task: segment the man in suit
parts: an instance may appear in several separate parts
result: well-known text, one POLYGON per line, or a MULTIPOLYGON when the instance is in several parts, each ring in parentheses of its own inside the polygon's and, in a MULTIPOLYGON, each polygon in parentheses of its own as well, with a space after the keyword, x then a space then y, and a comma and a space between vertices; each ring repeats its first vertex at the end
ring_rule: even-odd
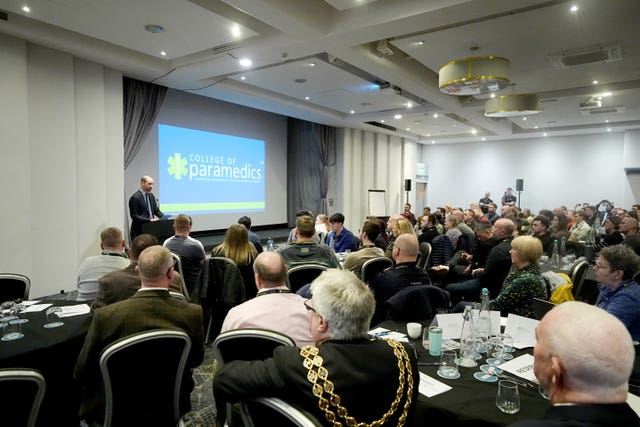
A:
POLYGON ((133 194, 129 200, 129 210, 132 222, 131 225, 131 239, 142 233, 142 224, 149 222, 156 221, 164 215, 159 208, 155 197, 152 192, 154 182, 152 178, 148 176, 143 176, 140 181, 140 189, 133 194))
POLYGON ((180 402, 180 414, 190 411, 190 394, 193 388, 191 370, 202 362, 204 353, 202 308, 198 305, 190 304, 170 296, 169 287, 173 274, 173 258, 167 249, 156 244, 144 250, 140 255, 136 269, 141 278, 141 287, 134 296, 126 300, 95 310, 91 324, 74 370, 74 376, 83 389, 83 399, 80 411, 80 417, 89 423, 102 422, 104 414, 104 390, 99 365, 100 354, 107 346, 120 339, 136 333, 158 329, 169 329, 185 331, 191 340, 191 346, 182 383, 180 402))
POLYGON ((367 334, 375 303, 372 292, 350 272, 332 269, 322 273, 312 284, 313 299, 304 302, 309 314, 310 331, 317 345, 301 348, 281 346, 275 349, 272 358, 262 361, 233 361, 220 369, 214 379, 213 389, 216 397, 228 402, 236 402, 255 397, 279 397, 308 411, 325 425, 334 425, 330 418, 347 426, 347 417, 353 417, 353 425, 363 422, 381 421, 380 426, 410 425, 416 401, 419 378, 414 354, 397 341, 371 340, 367 334))
POLYGON ((628 380, 634 364, 635 352, 631 337, 625 326, 617 318, 601 309, 581 302, 570 301, 557 306, 547 313, 536 328, 537 343, 534 349, 534 371, 542 389, 548 395, 553 406, 549 408, 542 420, 516 422, 512 427, 577 426, 613 426, 640 427, 640 419, 626 402, 628 390, 628 380))
MULTIPOLYGON (((141 281, 136 269, 140 253, 145 249, 151 246, 158 245, 158 241, 156 237, 149 234, 142 234, 133 239, 129 253, 129 260, 130 264, 127 267, 107 273, 98 279, 98 288, 96 296, 91 306, 92 310, 127 299, 135 294, 141 288, 141 281)), ((182 293, 182 289, 181 278, 178 272, 174 272, 170 287, 171 291, 182 293)))

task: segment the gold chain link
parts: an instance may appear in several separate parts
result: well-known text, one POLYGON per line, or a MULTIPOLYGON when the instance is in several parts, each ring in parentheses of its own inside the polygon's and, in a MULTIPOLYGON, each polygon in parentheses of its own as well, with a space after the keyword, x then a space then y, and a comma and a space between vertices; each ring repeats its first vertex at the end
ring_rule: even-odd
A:
POLYGON ((395 398, 389 410, 379 419, 370 423, 358 422, 353 417, 349 416, 347 409, 340 404, 340 396, 333 392, 335 388, 333 382, 328 379, 328 370, 322 366, 323 358, 319 354, 319 348, 312 346, 305 346, 300 351, 300 355, 304 358, 303 365, 308 371, 307 380, 311 383, 313 395, 318 398, 318 406, 325 414, 325 418, 335 427, 342 427, 343 423, 339 419, 343 420, 347 427, 378 427, 384 425, 397 410, 402 399, 406 383, 407 394, 403 409, 398 420, 398 427, 402 427, 405 423, 411 403, 413 394, 413 378, 411 364, 406 350, 401 343, 391 340, 384 340, 393 349, 399 371, 399 382, 395 398), (337 411, 331 411, 333 406, 337 411), (327 392, 328 398, 323 395, 327 392))

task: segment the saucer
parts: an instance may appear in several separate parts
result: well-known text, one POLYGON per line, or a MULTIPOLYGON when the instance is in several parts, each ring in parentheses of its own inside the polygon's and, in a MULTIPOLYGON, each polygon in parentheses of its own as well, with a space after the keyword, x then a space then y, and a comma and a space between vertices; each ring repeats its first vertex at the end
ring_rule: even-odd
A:
POLYGON ((476 379, 483 382, 487 382, 492 383, 497 381, 499 377, 483 372, 477 372, 473 375, 475 379, 476 379))
POLYGON ((438 370, 436 374, 442 378, 449 379, 456 379, 460 378, 460 374, 459 371, 455 371, 455 375, 448 375, 442 374, 440 370, 438 370))

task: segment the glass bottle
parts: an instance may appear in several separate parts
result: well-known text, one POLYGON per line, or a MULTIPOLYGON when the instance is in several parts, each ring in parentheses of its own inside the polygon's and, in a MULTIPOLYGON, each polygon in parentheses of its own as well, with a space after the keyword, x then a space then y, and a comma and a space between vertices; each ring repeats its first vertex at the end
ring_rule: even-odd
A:
POLYGON ((478 317, 477 333, 479 342, 478 341, 479 352, 483 353, 486 352, 486 342, 488 338, 491 334, 491 323, 489 301, 489 292, 487 288, 483 288, 481 292, 481 296, 480 307, 478 317))
POLYGON ((556 238, 553 243, 552 255, 551 260, 552 266, 557 267, 561 266, 560 265, 560 261, 558 245, 558 241, 556 238))
POLYGON ((273 236, 269 236, 267 243, 267 251, 273 251, 275 250, 275 246, 274 241, 272 237, 273 236))
POLYGON ((472 307, 468 305, 464 308, 463 319, 463 323, 460 342, 460 352, 459 365, 465 367, 473 367, 477 366, 476 357, 476 345, 477 341, 476 336, 476 328, 473 316, 472 307))

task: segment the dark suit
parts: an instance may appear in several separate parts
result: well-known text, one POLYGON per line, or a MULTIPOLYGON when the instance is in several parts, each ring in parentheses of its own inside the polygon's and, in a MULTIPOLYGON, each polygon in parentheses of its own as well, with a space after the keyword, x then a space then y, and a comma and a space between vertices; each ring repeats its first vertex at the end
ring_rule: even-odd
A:
POLYGON ((605 427, 609 426, 614 427, 640 427, 640 420, 634 411, 625 403, 619 404, 580 404, 568 406, 554 406, 549 408, 543 419, 539 420, 522 421, 511 424, 511 427, 595 427, 605 427))
MULTIPOLYGON (((340 396, 340 402, 357 421, 369 423, 380 418, 390 407, 396 396, 399 380, 398 362, 391 347, 383 341, 364 339, 349 341, 328 340, 318 347, 323 360, 322 366, 328 370, 328 379, 334 383, 336 394, 340 396)), ((326 420, 324 412, 318 408, 318 398, 312 394, 312 385, 307 379, 308 370, 303 365, 303 358, 300 354, 300 349, 293 347, 280 347, 274 350, 273 357, 264 361, 234 361, 221 368, 215 376, 213 386, 215 397, 230 402, 246 400, 247 398, 273 396, 297 405, 311 413, 325 425, 333 425, 326 420)), ((417 400, 419 377, 415 358, 412 351, 408 351, 413 377, 413 396, 407 425, 411 425, 411 417, 417 400)), ((390 417, 385 426, 395 426, 406 401, 406 390, 403 390, 402 398, 395 413, 390 417)))
POLYGON ((141 290, 129 299, 95 310, 91 324, 74 370, 74 376, 83 388, 83 400, 80 410, 80 417, 92 421, 102 422, 104 414, 104 390, 99 365, 100 354, 107 346, 121 338, 140 332, 162 329, 182 330, 191 338, 191 349, 188 357, 182 384, 180 410, 183 415, 190 409, 190 394, 193 387, 191 369, 200 365, 204 356, 202 310, 200 306, 186 303, 170 296, 168 290, 141 290))
MULTIPOLYGON (((129 198, 129 210, 132 221, 131 226, 131 239, 135 238, 138 235, 142 234, 142 224, 149 222, 151 218, 150 217, 149 211, 144 193, 140 190, 138 190, 129 198)), ((156 199, 153 193, 149 193, 149 202, 152 214, 160 218, 164 215, 159 209, 156 199)))
MULTIPOLYGON (((141 286, 141 282, 138 274, 135 270, 136 264, 132 263, 124 269, 112 271, 102 276, 98 281, 99 285, 96 297, 92 304, 91 308, 95 309, 127 299, 134 295, 141 286)), ((180 273, 175 272, 170 286, 170 290, 175 292, 182 293, 180 273)))

